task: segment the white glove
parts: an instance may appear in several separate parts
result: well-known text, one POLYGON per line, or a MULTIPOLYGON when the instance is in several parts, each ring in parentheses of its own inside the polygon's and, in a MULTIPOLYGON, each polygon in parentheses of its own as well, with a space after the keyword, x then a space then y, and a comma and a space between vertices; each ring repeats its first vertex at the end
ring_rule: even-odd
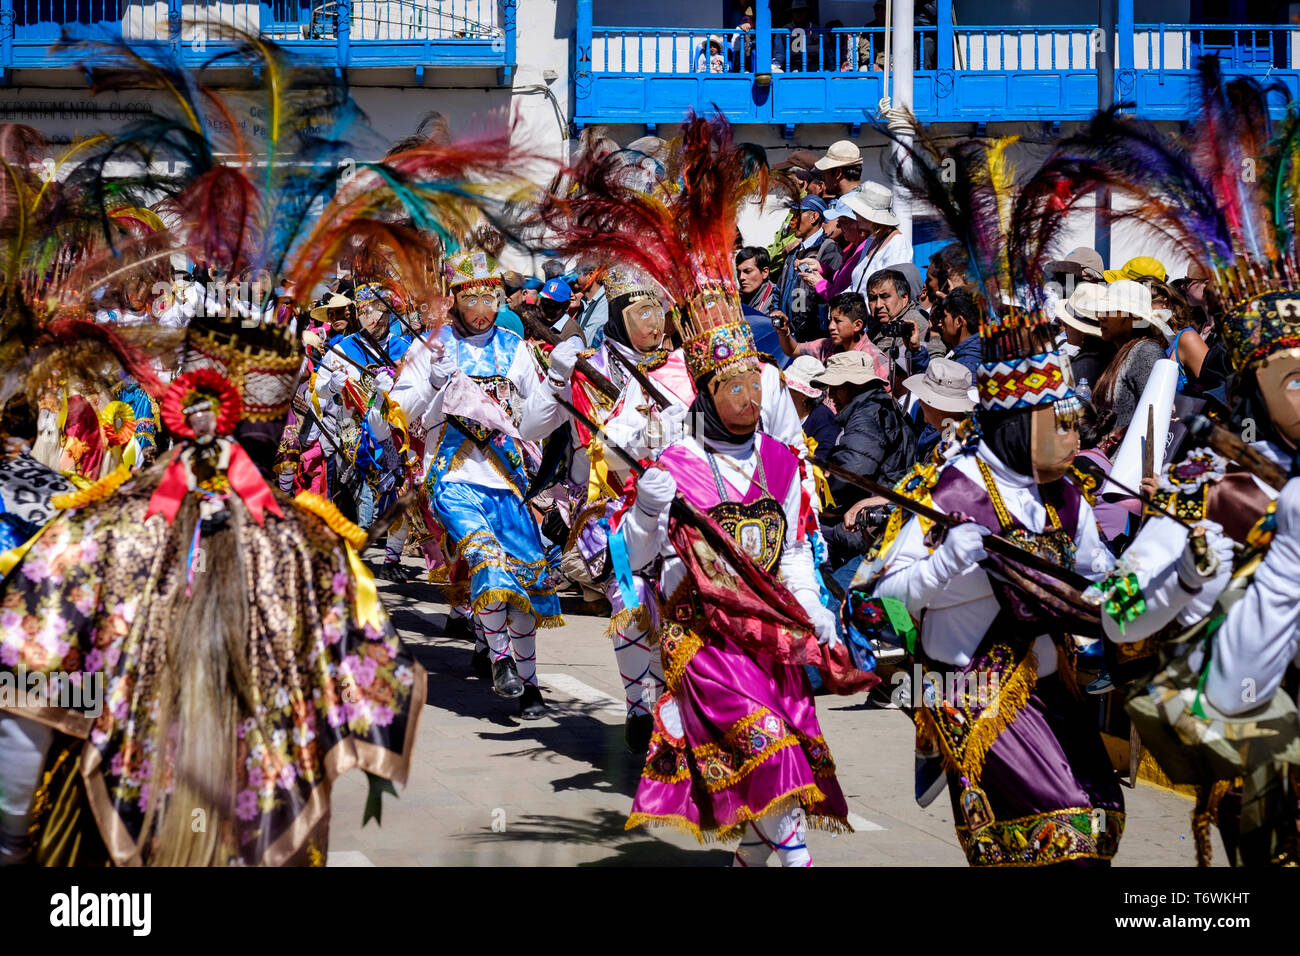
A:
POLYGON ((377 438, 382 440, 390 434, 391 430, 383 416, 378 405, 373 405, 367 412, 366 420, 372 434, 377 438))
POLYGON ((985 558, 987 554, 983 544, 983 536, 991 532, 979 525, 969 522, 965 522, 949 529, 943 541, 931 556, 930 560, 936 573, 941 580, 948 581, 985 558))
POLYGON ((436 389, 440 389, 447 384, 451 377, 459 367, 454 355, 443 355, 431 366, 430 377, 430 383, 436 389))
POLYGON ((649 516, 657 516, 667 509, 676 495, 677 484, 673 476, 664 468, 649 468, 637 482, 636 506, 649 516))
POLYGON ((686 436, 686 425, 690 412, 688 407, 674 403, 663 409, 658 410, 657 413, 662 423, 662 433, 667 444, 680 440, 686 436))
POLYGON ((341 393, 348 380, 348 376, 346 368, 340 367, 329 368, 329 374, 326 384, 329 395, 336 395, 341 393))
POLYGON ((391 391, 394 384, 394 379, 392 374, 387 370, 382 370, 375 375, 374 382, 374 386, 375 390, 386 394, 391 391))
POLYGON ((823 645, 841 642, 837 630, 837 616, 831 609, 820 605, 808 610, 819 644, 823 645))
POLYGON ((585 344, 582 338, 577 336, 571 336, 555 346, 550 356, 550 374, 557 383, 567 383, 573 373, 580 352, 585 349, 585 344))
POLYGON ((1198 527, 1204 528, 1206 541, 1209 547, 1207 558, 1209 565, 1205 571, 1198 567, 1197 557, 1193 549, 1193 535, 1189 534, 1185 545, 1177 564, 1177 575, 1187 591, 1196 591, 1205 583, 1216 576, 1221 565, 1230 565, 1233 557, 1233 541, 1225 536, 1221 525, 1212 521, 1204 520, 1197 523, 1198 527))

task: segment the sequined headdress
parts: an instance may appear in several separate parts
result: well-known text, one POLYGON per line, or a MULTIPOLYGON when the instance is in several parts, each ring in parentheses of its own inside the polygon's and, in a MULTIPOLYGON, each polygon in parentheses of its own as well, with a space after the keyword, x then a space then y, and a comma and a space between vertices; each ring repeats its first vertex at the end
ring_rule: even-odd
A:
POLYGON ((470 250, 451 255, 447 261, 449 291, 454 292, 465 289, 492 289, 504 287, 503 273, 498 262, 487 252, 480 250, 470 250))
MULTIPOLYGON (((756 365, 760 359, 749 323, 743 318, 733 264, 739 204, 752 196, 768 197, 767 167, 751 165, 732 143, 729 124, 720 116, 710 120, 691 115, 684 126, 682 136, 667 146, 663 175, 643 189, 628 182, 625 157, 616 152, 600 156, 589 154, 555 181, 538 217, 553 238, 551 248, 561 255, 594 257, 642 270, 668 293, 676 304, 688 369, 697 380, 756 365)), ((606 279, 606 292, 614 296, 606 279)))
POLYGON ((609 267, 601 280, 608 298, 612 302, 622 297, 627 297, 628 303, 643 298, 657 298, 659 294, 654 280, 644 270, 620 264, 609 267))

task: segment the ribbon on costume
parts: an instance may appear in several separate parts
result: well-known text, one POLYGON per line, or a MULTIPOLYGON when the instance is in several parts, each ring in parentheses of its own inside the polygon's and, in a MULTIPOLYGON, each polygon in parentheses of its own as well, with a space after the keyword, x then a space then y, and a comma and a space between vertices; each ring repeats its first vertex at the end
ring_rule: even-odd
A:
POLYGON ((636 610, 640 605, 622 528, 611 529, 607 518, 601 518, 597 523, 606 533, 612 567, 618 584, 624 607, 629 610, 636 610))
POLYGON ((805 435, 805 441, 808 449, 807 462, 812 471, 816 488, 824 510, 835 505, 828 479, 823 470, 813 461, 818 447, 816 439, 805 435))
MULTIPOLYGON (((251 460, 239 444, 231 441, 229 448, 230 457, 226 472, 231 489, 243 502, 258 525, 264 525, 264 513, 268 511, 283 519, 283 512, 251 460)), ((155 514, 162 514, 169 525, 173 522, 189 489, 187 470, 182 456, 183 448, 176 448, 162 479, 151 498, 143 520, 155 514)))
POLYGON ((355 583, 355 615, 358 626, 363 628, 368 625, 376 629, 382 629, 382 618, 380 614, 380 606, 374 577, 361 561, 357 551, 345 537, 344 544, 350 571, 355 583))

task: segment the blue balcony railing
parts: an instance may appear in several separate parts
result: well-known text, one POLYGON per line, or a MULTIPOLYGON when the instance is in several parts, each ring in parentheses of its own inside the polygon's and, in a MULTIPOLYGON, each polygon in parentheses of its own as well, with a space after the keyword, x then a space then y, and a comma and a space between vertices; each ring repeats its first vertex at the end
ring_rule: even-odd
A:
MULTIPOLYGON (((1135 104, 1135 112, 1153 119, 1184 119, 1197 112, 1197 61, 1204 54, 1219 54, 1226 75, 1251 74, 1300 95, 1300 25, 1248 25, 1137 24, 1133 20, 1133 0, 1118 0, 1117 30, 1109 38, 1094 24, 1038 26, 954 26, 951 0, 939 0, 937 24, 913 30, 913 110, 925 122, 1069 121, 1087 119, 1098 106, 1098 51, 1109 45, 1113 55, 1115 99, 1135 104)), ((717 106, 735 123, 780 124, 790 136, 798 123, 846 123, 854 130, 875 117, 886 89, 884 29, 860 27, 795 31, 772 28, 766 2, 758 0, 755 25, 749 30, 600 27, 592 23, 592 0, 578 0, 574 82, 575 123, 677 123, 689 108, 704 113, 717 106)))
POLYGON ((181 0, 0 0, 0 70, 68 66, 66 55, 51 52, 50 45, 61 37, 109 37, 143 45, 169 45, 186 63, 200 64, 242 32, 272 39, 310 61, 346 67, 414 67, 419 75, 427 67, 481 67, 498 69, 506 83, 515 62, 515 0, 232 0, 200 4, 181 0))

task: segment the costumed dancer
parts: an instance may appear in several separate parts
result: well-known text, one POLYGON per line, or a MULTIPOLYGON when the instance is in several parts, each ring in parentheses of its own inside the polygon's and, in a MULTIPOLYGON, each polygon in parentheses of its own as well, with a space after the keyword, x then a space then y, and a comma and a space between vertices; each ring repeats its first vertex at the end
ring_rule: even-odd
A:
MULTIPOLYGON (((628 472, 621 457, 604 453, 605 439, 641 459, 654 460, 666 446, 683 436, 695 389, 682 349, 665 348, 666 315, 660 291, 680 287, 672 277, 685 264, 677 218, 680 211, 663 201, 679 194, 678 184, 661 176, 650 184, 627 177, 626 157, 589 155, 569 172, 574 186, 552 192, 539 215, 548 227, 548 245, 561 255, 606 256, 613 262, 602 279, 609 299, 609 323, 599 349, 583 350, 580 339, 562 341, 551 353, 547 384, 525 408, 523 427, 528 437, 542 437, 571 416, 552 396, 552 392, 604 427, 605 437, 593 436, 582 422, 571 420, 573 447, 587 452, 573 455, 568 484, 570 500, 578 502, 570 520, 565 565, 583 582, 604 586, 612 608, 611 627, 626 703, 625 743, 634 754, 646 752, 652 728, 651 709, 663 685, 652 590, 644 577, 628 568, 622 548, 609 548, 609 524, 623 508, 623 490, 628 472), (621 390, 617 398, 608 397, 573 369, 580 356, 621 390), (635 365, 649 380, 657 395, 650 395, 625 364, 635 365)), ((778 368, 762 364, 762 429, 806 457, 806 446, 797 412, 778 368)), ((745 179, 738 168, 718 168, 725 179, 710 188, 717 197, 734 197, 763 186, 745 179)), ((717 215, 710 227, 724 226, 724 212, 709 210, 717 215)), ((676 140, 670 148, 679 153, 683 144, 676 140)))
POLYGON ((853 669, 837 636, 835 614, 822 605, 806 530, 812 513, 803 485, 801 459, 791 447, 761 431, 762 361, 742 312, 730 262, 736 193, 730 199, 711 193, 710 172, 721 170, 724 184, 736 173, 726 123, 692 119, 683 131, 683 192, 678 198, 676 245, 690 250, 689 258, 664 274, 682 307, 683 351, 697 392, 691 406, 700 434, 672 443, 641 479, 615 533, 624 539, 631 567, 655 574, 662 604, 659 644, 667 687, 655 707, 655 729, 627 827, 668 824, 705 839, 741 839, 734 865, 762 865, 775 850, 783 866, 810 866, 806 828, 847 829, 848 811, 820 725, 804 665, 817 664, 838 693, 866 689, 878 678, 853 669), (693 216, 717 201, 723 213, 712 219, 693 216))
MULTIPOLYGON (((401 362, 410 345, 411 337, 391 335, 388 311, 379 289, 369 283, 357 287, 352 294, 358 309, 359 330, 326 349, 314 386, 318 401, 335 405, 334 416, 340 425, 338 454, 335 461, 342 485, 354 494, 358 524, 367 530, 377 514, 382 513, 400 491, 405 477, 401 446, 409 446, 401 420, 394 405, 388 399, 401 362)), ((405 582, 400 570, 400 546, 396 558, 390 561, 386 552, 385 577, 405 582)))
POLYGON ((569 500, 574 504, 563 566, 581 581, 604 588, 612 610, 610 630, 626 700, 625 742, 632 753, 646 753, 652 729, 651 710, 663 687, 662 665, 652 642, 652 587, 643 576, 633 574, 621 549, 611 556, 608 539, 609 520, 621 509, 626 468, 621 458, 604 453, 604 438, 640 457, 654 458, 672 440, 679 437, 694 389, 681 352, 664 349, 667 315, 657 287, 646 273, 618 265, 606 271, 604 283, 609 299, 609 319, 601 347, 586 351, 580 338, 565 339, 552 351, 545 386, 536 390, 525 407, 520 434, 538 440, 568 420, 572 431, 573 454, 567 481, 569 500), (643 390, 624 364, 610 355, 613 350, 645 374, 669 403, 662 409, 642 394, 643 390), (621 390, 617 399, 610 398, 574 368, 579 357, 588 360, 594 369, 621 390), (605 436, 594 435, 554 399, 556 394, 603 428, 605 436))
POLYGON ((540 388, 541 372, 522 338, 495 324, 502 281, 500 266, 485 252, 474 249, 449 258, 450 322, 431 339, 413 344, 390 396, 413 421, 419 420, 426 432, 425 483, 435 516, 444 529, 455 558, 468 566, 468 595, 450 594, 452 604, 470 603, 490 652, 493 691, 501 697, 520 700, 521 718, 541 718, 547 712, 536 677, 536 629, 563 624, 555 581, 536 521, 523 497, 528 481, 517 422, 526 401, 540 388))
POLYGON ((207 333, 187 358, 163 401, 164 422, 178 444, 165 461, 114 491, 108 480, 67 498, 66 511, 29 543, 1 588, 14 620, 0 628, 4 667, 29 673, 76 671, 105 689, 102 712, 95 717, 51 699, 22 713, 58 731, 37 798, 35 859, 54 866, 103 862, 161 865, 323 864, 327 847, 329 785, 353 765, 398 782, 404 779, 425 690, 422 670, 401 647, 356 552, 366 536, 322 499, 284 499, 268 489, 247 452, 231 436, 246 404, 228 375, 239 376, 253 406, 285 411, 296 380, 297 358, 276 374, 267 361, 292 354, 289 335, 276 349, 249 342, 246 330, 217 327, 197 316, 188 329, 207 333), (205 808, 207 827, 191 830, 194 807, 205 808))
MULTIPOLYGON (((1294 480, 1278 495, 1284 475, 1293 474, 1300 423, 1300 279, 1295 230, 1300 200, 1294 173, 1300 114, 1293 103, 1284 126, 1272 131, 1265 91, 1245 79, 1225 84, 1213 57, 1201 60, 1202 105, 1191 148, 1131 119, 1101 114, 1080 135, 1064 142, 1047 166, 1057 167, 1080 195, 1103 185, 1142 204, 1137 224, 1179 244, 1181 251, 1214 267, 1214 285, 1225 312, 1218 329, 1233 373, 1228 381, 1229 430, 1210 435, 1210 448, 1189 437, 1190 450, 1162 470, 1142 529, 1195 545, 1183 522, 1218 528, 1239 545, 1234 555, 1213 543, 1223 569, 1208 582, 1196 578, 1185 559, 1133 562, 1127 552, 1109 589, 1108 607, 1128 637, 1110 668, 1118 684, 1128 683, 1126 708, 1146 747, 1173 782, 1197 787, 1193 826, 1200 865, 1210 863, 1209 824, 1216 823, 1233 865, 1272 865, 1300 863, 1300 726, 1293 700, 1298 685, 1288 667, 1300 659, 1294 580, 1299 555, 1294 480), (1247 159, 1260 165, 1258 180, 1231 175, 1247 159)), ((1202 565, 1212 561, 1201 542, 1202 565)))
MULTIPOLYGON (((937 511, 963 518, 938 541, 932 523, 920 516, 892 518, 875 558, 860 571, 853 589, 866 591, 883 623, 887 601, 902 604, 912 621, 890 625, 919 635, 914 648, 926 675, 914 694, 919 754, 937 751, 946 772, 957 836, 971 865, 1034 866, 1058 864, 1109 865, 1125 826, 1118 778, 1097 730, 1095 712, 1074 684, 1070 635, 1100 636, 1102 628, 1095 606, 1081 594, 1084 584, 1107 577, 1116 562, 1101 539, 1089 501, 1065 478, 1078 447, 1077 414, 1069 367, 1057 350, 1049 322, 1039 310, 1003 301, 1011 289, 1036 298, 1041 291, 1021 276, 1042 274, 1033 267, 1048 250, 1021 244, 1026 223, 1006 220, 1011 207, 1011 174, 1004 155, 1008 140, 967 143, 956 152, 960 172, 950 188, 939 151, 922 138, 909 155, 916 192, 938 189, 931 197, 972 251, 972 279, 982 286, 979 440, 937 470, 929 464, 898 488, 937 511), (1037 568, 984 544, 990 531, 1047 564, 1037 568), (995 313, 988 302, 1005 304, 995 313)), ((1134 542, 1163 557, 1161 540, 1134 542)))

